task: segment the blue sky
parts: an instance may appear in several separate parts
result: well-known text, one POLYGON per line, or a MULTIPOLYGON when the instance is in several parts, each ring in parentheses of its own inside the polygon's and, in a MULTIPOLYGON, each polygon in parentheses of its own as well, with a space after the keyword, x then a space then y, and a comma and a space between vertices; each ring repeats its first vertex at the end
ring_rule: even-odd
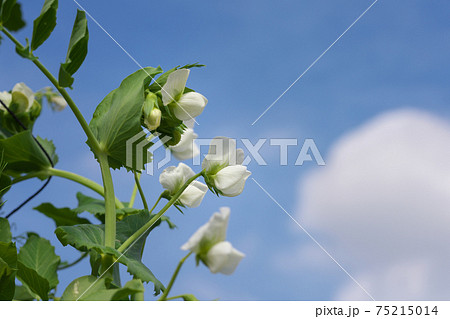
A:
MULTIPOLYGON (((194 62, 206 64, 205 68, 192 70, 187 84, 208 98, 209 102, 195 129, 200 137, 225 136, 250 139, 254 143, 260 138, 313 138, 326 162, 333 145, 341 137, 386 111, 410 106, 449 121, 449 74, 450 26, 447 13, 450 8, 449 2, 416 0, 380 1, 286 94, 252 127, 252 123, 345 29, 373 2, 360 0, 282 1, 147 1, 135 0, 124 6, 123 1, 78 1, 142 66, 161 66, 165 69, 194 62)), ((247 255, 233 276, 213 275, 203 266, 196 268, 192 260, 184 267, 172 293, 195 293, 199 299, 246 300, 327 300, 336 298, 338 288, 352 281, 331 259, 323 258, 324 267, 279 267, 281 255, 295 255, 295 247, 311 245, 311 240, 290 219, 252 180, 248 180, 244 194, 235 198, 217 198, 209 193, 200 208, 192 209, 182 215, 171 209, 168 214, 178 226, 177 230, 158 229, 149 238, 144 261, 165 284, 183 253, 179 248, 200 225, 221 206, 231 206, 231 216, 228 239, 247 255)), ((89 20, 90 39, 88 57, 76 76, 72 96, 88 121, 101 99, 138 67, 93 21, 89 20)), ((100 171, 70 110, 58 113, 45 108, 34 130, 38 135, 54 140, 60 159, 59 166, 101 182, 100 171)), ((265 143, 261 151, 269 165, 260 167, 253 162, 249 166, 254 178, 291 214, 298 213, 299 186, 306 175, 323 168, 310 163, 300 166, 293 165, 301 146, 291 148, 288 166, 279 166, 277 149, 265 143)), ((16 234, 32 230, 51 240, 63 259, 75 259, 72 247, 63 248, 54 236, 52 222, 31 209, 42 202, 51 201, 58 206, 75 206, 75 191, 90 192, 70 182, 55 178, 47 189, 12 218, 16 234)), ((16 82, 24 82, 35 90, 50 84, 30 62, 17 56, 11 43, 4 39, 0 47, 0 90, 10 90, 16 82)), ((65 57, 70 33, 77 6, 73 1, 61 1, 58 13, 58 25, 51 37, 35 54, 56 74, 65 57)), ((5 209, 10 209, 38 187, 38 182, 25 182, 10 191, 5 209)), ((28 26, 16 36, 22 40, 31 36, 32 20, 39 14, 42 0, 23 4, 28 26)), ((121 199, 128 200, 133 184, 132 178, 123 172, 115 172, 116 192, 121 199)), ((87 261, 59 276, 62 288, 75 277, 87 274, 89 267, 87 261)), ((156 178, 148 176, 142 180, 149 200, 155 200, 162 189, 156 178)), ((351 253, 339 261, 352 273, 351 253)), ((328 243, 327 233, 318 232, 314 234, 320 242, 328 243)))

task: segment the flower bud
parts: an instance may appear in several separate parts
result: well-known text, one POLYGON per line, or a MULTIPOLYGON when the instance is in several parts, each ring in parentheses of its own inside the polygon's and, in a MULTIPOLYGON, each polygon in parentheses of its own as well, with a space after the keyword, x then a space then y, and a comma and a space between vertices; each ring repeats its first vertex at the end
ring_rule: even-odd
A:
POLYGON ((160 125, 161 119, 161 112, 159 108, 155 107, 154 107, 148 116, 144 119, 145 124, 149 130, 153 130, 157 129, 160 125))
POLYGON ((146 97, 142 108, 144 119, 144 125, 151 131, 156 129, 160 126, 161 120, 161 112, 158 106, 158 101, 157 97, 154 93, 150 92, 149 92, 146 97))

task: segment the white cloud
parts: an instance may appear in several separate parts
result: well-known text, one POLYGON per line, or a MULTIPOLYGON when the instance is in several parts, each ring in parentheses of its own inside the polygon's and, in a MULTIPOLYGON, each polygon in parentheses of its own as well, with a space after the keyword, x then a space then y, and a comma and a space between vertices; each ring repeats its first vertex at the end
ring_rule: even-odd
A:
MULTIPOLYGON (((313 233, 322 235, 328 240, 323 243, 376 299, 450 299, 450 208, 450 124, 425 112, 406 109, 383 114, 337 141, 326 160, 328 166, 318 169, 301 181, 297 218, 313 233)), ((367 299, 367 295, 349 279, 336 294, 336 299, 367 299)))

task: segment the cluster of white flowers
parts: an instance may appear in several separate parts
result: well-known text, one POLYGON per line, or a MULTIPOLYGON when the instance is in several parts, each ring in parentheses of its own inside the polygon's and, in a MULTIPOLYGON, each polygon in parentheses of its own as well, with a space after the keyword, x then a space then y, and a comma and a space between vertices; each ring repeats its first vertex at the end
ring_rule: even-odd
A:
MULTIPOLYGON (((235 140, 225 137, 217 137, 212 140, 209 150, 202 163, 202 174, 207 185, 195 180, 180 194, 176 195, 187 181, 195 175, 194 171, 184 163, 166 168, 158 179, 170 197, 179 196, 176 203, 185 207, 199 207, 208 189, 219 195, 233 197, 242 193, 247 179, 251 174, 243 164, 244 158, 244 153, 242 149, 237 149, 235 140)), ((200 151, 194 140, 199 136, 193 131, 194 118, 202 113, 208 101, 203 95, 195 92, 184 92, 190 70, 186 69, 181 69, 173 72, 168 76, 167 81, 161 89, 162 103, 165 107, 169 107, 175 117, 182 121, 187 127, 176 145, 168 147, 173 155, 180 160, 186 160, 198 156, 200 151)), ((192 252, 196 254, 197 261, 201 261, 214 273, 232 274, 244 255, 244 254, 234 248, 231 243, 225 240, 230 212, 229 207, 221 207, 219 213, 214 213, 208 223, 200 227, 196 233, 181 248, 192 252)), ((151 92, 144 105, 144 113, 148 118, 143 120, 147 127, 159 127, 161 115, 155 98, 151 92), (156 108, 159 112, 152 113, 156 108)))
MULTIPOLYGON (((212 140, 209 150, 202 163, 202 171, 207 185, 197 181, 193 181, 181 194, 178 199, 179 203, 188 207, 198 207, 210 187, 216 194, 232 197, 242 193, 246 180, 251 174, 243 164, 244 154, 242 149, 237 149, 235 140, 224 137, 217 137, 212 140)), ((213 273, 231 274, 245 255, 234 248, 229 242, 225 241, 230 211, 229 207, 221 207, 219 213, 215 213, 207 224, 203 225, 182 247, 183 250, 189 250, 196 254, 197 260, 201 260, 213 273)), ((188 180, 195 175, 194 171, 184 163, 179 163, 177 167, 173 166, 166 168, 159 177, 160 183, 169 192, 170 196, 174 196, 188 180)), ((182 140, 178 151, 182 155, 185 147, 192 153, 192 148, 186 147, 182 140)))

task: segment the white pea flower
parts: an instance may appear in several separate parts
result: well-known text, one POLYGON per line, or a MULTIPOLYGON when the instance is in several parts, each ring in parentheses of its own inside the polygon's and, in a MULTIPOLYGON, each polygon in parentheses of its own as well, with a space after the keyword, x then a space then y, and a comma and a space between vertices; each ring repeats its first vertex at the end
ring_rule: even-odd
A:
POLYGON ((185 88, 188 76, 189 76, 190 70, 186 69, 180 69, 173 72, 168 76, 167 81, 161 89, 162 99, 164 105, 168 105, 170 104, 175 115, 181 121, 192 119, 202 113, 208 101, 202 94, 195 92, 184 93, 185 88))
POLYGON ((202 169, 205 170, 206 179, 207 183, 224 196, 233 197, 242 193, 247 179, 251 174, 251 172, 247 170, 247 167, 242 165, 244 158, 244 153, 242 149, 236 149, 236 141, 226 137, 217 137, 212 140, 209 150, 202 163, 202 169))
MULTIPOLYGON (((35 97, 33 91, 27 86, 23 83, 17 83, 13 88, 12 92, 10 93, 6 91, 0 92, 0 99, 8 108, 13 100, 18 106, 16 113, 20 113, 29 111, 35 101, 35 97)), ((6 110, 2 104, 0 102, 0 110, 6 110)))
MULTIPOLYGON (((177 167, 173 166, 166 168, 160 175, 159 180, 161 184, 165 189, 169 191, 170 195, 174 195, 188 180, 196 174, 193 171, 190 167, 183 163, 179 163, 177 167)), ((202 183, 197 181, 193 181, 183 192, 179 198, 180 203, 185 206, 193 208, 199 206, 205 195, 208 189, 208 187, 202 183)))
POLYGON ((192 128, 187 128, 181 136, 179 143, 173 146, 168 146, 173 155, 179 160, 185 160, 193 158, 199 155, 200 151, 198 146, 195 142, 195 140, 198 136, 192 128))
POLYGON ((67 107, 67 105, 68 105, 66 101, 62 96, 55 94, 49 98, 49 101, 52 105, 52 109, 59 111, 60 111, 67 107))
POLYGON ((212 273, 232 274, 242 259, 245 255, 243 253, 232 247, 231 242, 225 241, 230 211, 229 207, 220 207, 220 213, 215 213, 205 225, 201 226, 181 248, 183 250, 189 250, 196 254, 199 259, 209 268, 212 273))
POLYGON ((13 87, 11 95, 12 99, 11 100, 18 104, 19 108, 18 106, 17 113, 25 112, 29 111, 35 101, 35 97, 33 92, 25 83, 21 82, 22 83, 18 83, 13 87))
MULTIPOLYGON (((6 91, 2 91, 4 92, 0 92, 0 100, 8 107, 10 105, 12 97, 10 93, 6 91)), ((0 102, 0 110, 5 111, 6 111, 5 107, 0 102)))

